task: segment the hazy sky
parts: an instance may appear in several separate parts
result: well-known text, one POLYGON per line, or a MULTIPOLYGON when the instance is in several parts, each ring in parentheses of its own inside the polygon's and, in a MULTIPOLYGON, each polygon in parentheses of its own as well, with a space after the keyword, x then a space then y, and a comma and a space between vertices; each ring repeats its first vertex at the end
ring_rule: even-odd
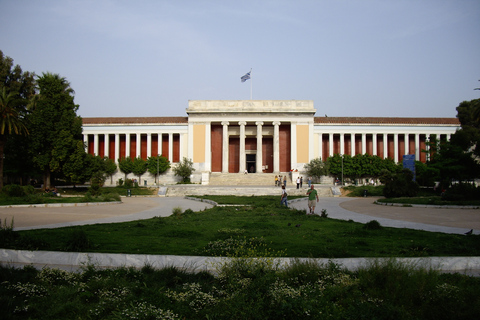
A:
POLYGON ((191 0, 152 1, 80 0, 0 0, 0 49, 25 71, 57 73, 68 80, 75 92, 75 102, 80 105, 79 114, 83 117, 138 116, 185 116, 189 100, 249 100, 252 86, 253 100, 313 100, 318 116, 454 117, 457 113, 455 109, 461 101, 480 98, 480 81, 480 0, 341 0, 213 1, 191 0), (242 84, 240 78, 252 68, 252 79, 242 84))

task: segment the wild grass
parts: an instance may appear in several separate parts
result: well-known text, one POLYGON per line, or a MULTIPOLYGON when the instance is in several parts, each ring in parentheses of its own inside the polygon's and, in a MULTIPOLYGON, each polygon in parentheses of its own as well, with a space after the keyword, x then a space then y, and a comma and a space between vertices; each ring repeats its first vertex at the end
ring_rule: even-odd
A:
POLYGON ((90 265, 75 273, 46 268, 37 270, 29 266, 19 269, 4 266, 0 266, 0 303, 2 307, 2 319, 234 319, 436 319, 474 319, 480 313, 480 279, 457 274, 442 274, 434 270, 402 264, 393 259, 368 265, 355 272, 346 270, 332 263, 322 265, 310 260, 292 260, 291 264, 283 267, 263 264, 244 264, 240 269, 235 262, 220 265, 216 275, 170 267, 156 269, 151 266, 145 266, 139 270, 132 268, 100 269, 90 265))

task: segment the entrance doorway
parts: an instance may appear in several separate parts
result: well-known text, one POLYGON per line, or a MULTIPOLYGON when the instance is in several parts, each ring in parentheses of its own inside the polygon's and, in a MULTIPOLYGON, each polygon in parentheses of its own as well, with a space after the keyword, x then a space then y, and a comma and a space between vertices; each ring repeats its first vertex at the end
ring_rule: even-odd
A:
POLYGON ((255 173, 256 171, 256 154, 246 154, 246 169, 247 169, 249 173, 255 173))

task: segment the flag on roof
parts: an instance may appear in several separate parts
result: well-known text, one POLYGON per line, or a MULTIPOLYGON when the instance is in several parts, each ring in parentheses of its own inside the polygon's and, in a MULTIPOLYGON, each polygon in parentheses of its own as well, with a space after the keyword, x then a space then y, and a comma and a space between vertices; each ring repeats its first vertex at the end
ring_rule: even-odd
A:
POLYGON ((241 77, 241 81, 242 83, 251 78, 250 74, 251 72, 251 71, 245 74, 245 75, 241 77))

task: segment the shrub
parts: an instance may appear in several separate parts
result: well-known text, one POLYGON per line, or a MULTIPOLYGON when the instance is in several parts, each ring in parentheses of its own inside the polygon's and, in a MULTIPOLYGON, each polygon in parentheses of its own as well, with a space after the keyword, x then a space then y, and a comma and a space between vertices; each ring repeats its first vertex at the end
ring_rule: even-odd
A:
POLYGON ((363 226, 364 229, 369 230, 378 230, 382 228, 380 224, 377 220, 372 220, 368 222, 363 226))
POLYGON ((443 200, 453 201, 476 200, 480 199, 480 187, 476 187, 475 185, 468 183, 459 183, 453 185, 447 190, 443 196, 443 200))
POLYGON ((384 193, 385 197, 389 198, 396 197, 413 197, 417 195, 419 190, 419 185, 413 179, 413 173, 409 169, 405 169, 400 173, 396 174, 389 180, 385 181, 384 193))
POLYGON ((9 185, 7 185, 3 187, 2 192, 3 193, 10 197, 21 197, 25 196, 25 192, 23 187, 19 185, 13 184, 9 185))
POLYGON ((78 229, 73 231, 70 235, 69 239, 68 239, 65 247, 65 251, 71 251, 76 252, 86 250, 90 248, 92 246, 86 234, 83 230, 78 230, 78 229))

